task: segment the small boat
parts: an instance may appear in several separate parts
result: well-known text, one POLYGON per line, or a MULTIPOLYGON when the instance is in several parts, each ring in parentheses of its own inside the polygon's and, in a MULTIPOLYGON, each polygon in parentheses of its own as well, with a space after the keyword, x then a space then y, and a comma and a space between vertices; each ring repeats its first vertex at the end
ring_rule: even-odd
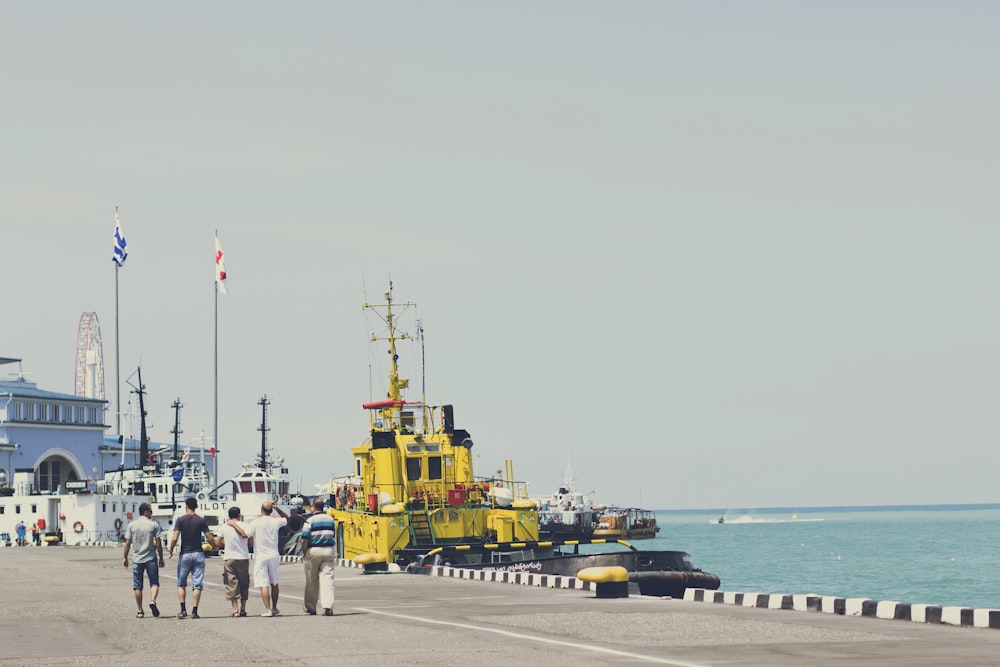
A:
POLYGON ((608 506, 598 511, 596 519, 597 525, 593 533, 595 537, 602 537, 612 539, 625 539, 630 540, 654 538, 660 529, 653 512, 645 509, 629 507, 608 506))
POLYGON ((595 527, 593 506, 589 496, 577 490, 572 473, 571 463, 568 463, 563 483, 551 497, 539 502, 539 534, 541 538, 568 539, 584 539, 592 537, 595 527))
MULTIPOLYGON (((292 493, 284 457, 274 457, 267 440, 268 431, 267 410, 270 402, 265 394, 258 402, 262 410, 261 424, 258 429, 261 433, 260 452, 252 463, 245 463, 238 474, 224 481, 215 488, 197 493, 199 513, 203 515, 214 534, 218 534, 221 526, 228 518, 229 508, 235 505, 240 508, 244 521, 253 521, 260 513, 262 504, 270 500, 289 514, 288 524, 279 530, 279 548, 284 550, 286 545, 293 548, 298 546, 297 541, 292 539, 301 529, 305 516, 304 506, 308 505, 308 499, 300 493, 292 493)), ((184 513, 183 507, 178 510, 177 517, 184 513)))

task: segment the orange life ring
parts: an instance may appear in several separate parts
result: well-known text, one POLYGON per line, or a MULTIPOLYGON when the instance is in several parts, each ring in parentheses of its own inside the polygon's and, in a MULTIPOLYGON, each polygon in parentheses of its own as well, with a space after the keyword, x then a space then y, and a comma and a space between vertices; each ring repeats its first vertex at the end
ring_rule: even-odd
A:
POLYGON ((84 528, 84 526, 81 521, 76 521, 73 525, 73 529, 75 533, 79 533, 83 532, 84 528))
POLYGON ((122 521, 120 518, 116 518, 115 523, 115 528, 116 530, 120 530, 122 526, 122 521))

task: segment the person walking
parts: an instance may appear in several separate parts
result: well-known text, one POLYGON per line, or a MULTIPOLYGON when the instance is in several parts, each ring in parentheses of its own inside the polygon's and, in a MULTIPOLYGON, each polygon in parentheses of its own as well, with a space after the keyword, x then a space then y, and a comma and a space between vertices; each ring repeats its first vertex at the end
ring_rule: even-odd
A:
POLYGON ((32 524, 31 529, 32 537, 32 541, 35 546, 39 546, 40 542, 39 537, 39 528, 37 522, 32 524))
POLYGON ((261 507, 261 515, 249 524, 248 537, 254 537, 254 586, 260 588, 264 611, 260 616, 267 617, 279 615, 278 605, 279 593, 279 565, 280 561, 279 544, 279 532, 281 527, 287 525, 288 514, 272 501, 265 501, 261 507), (275 511, 279 516, 272 516, 275 511))
POLYGON ((301 546, 305 576, 304 611, 311 615, 317 614, 317 598, 322 607, 324 616, 332 616, 334 603, 334 572, 336 553, 336 527, 333 518, 324 511, 324 499, 318 496, 313 502, 313 512, 306 520, 301 531, 301 546))
POLYGON ((204 580, 205 560, 201 538, 203 534, 209 545, 214 545, 215 540, 204 518, 196 513, 198 501, 193 496, 185 499, 185 514, 175 521, 170 543, 168 557, 172 558, 174 550, 180 539, 181 549, 177 567, 178 598, 181 609, 176 618, 183 619, 188 617, 186 606, 186 588, 189 575, 192 579, 192 619, 199 619, 198 608, 204 580))
POLYGON ((165 565, 161 538, 161 526, 151 519, 153 511, 150 503, 141 503, 139 509, 139 517, 130 523, 127 529, 124 545, 123 566, 129 568, 129 553, 132 552, 132 570, 133 588, 137 611, 136 618, 144 618, 143 601, 144 572, 148 579, 150 588, 150 611, 154 617, 159 617, 157 599, 159 588, 159 568, 165 565))
POLYGON ((26 528, 24 522, 20 520, 16 526, 16 536, 17 546, 24 546, 26 541, 26 528))
POLYGON ((250 542, 246 533, 247 525, 240 521, 241 511, 238 506, 228 508, 228 519, 221 529, 221 535, 216 538, 215 545, 216 549, 223 549, 224 579, 226 586, 226 595, 232 605, 232 617, 245 617, 250 583, 250 542))

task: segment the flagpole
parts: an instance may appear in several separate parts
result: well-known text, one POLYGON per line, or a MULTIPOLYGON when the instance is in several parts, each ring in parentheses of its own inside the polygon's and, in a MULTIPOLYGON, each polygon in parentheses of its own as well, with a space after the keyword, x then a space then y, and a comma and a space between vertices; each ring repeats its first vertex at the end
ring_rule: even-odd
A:
MULTIPOLYGON (((218 271, 216 268, 216 275, 213 280, 214 302, 214 418, 213 422, 214 426, 213 439, 215 450, 213 461, 215 484, 218 485, 218 458, 220 447, 218 436, 218 299, 219 295, 218 280, 218 271)), ((217 244, 217 228, 215 231, 216 242, 217 244)))
POLYGON ((120 416, 120 361, 119 338, 119 285, 118 276, 120 267, 116 264, 115 267, 115 343, 116 377, 116 394, 115 417, 116 435, 121 437, 120 416))
MULTIPOLYGON (((119 270, 122 264, 115 259, 115 347, 116 381, 116 401, 115 410, 116 434, 121 440, 121 421, 120 398, 120 368, 119 303, 119 270)), ((118 206, 116 205, 115 209, 116 231, 116 247, 118 232, 117 226, 118 220, 118 206)))

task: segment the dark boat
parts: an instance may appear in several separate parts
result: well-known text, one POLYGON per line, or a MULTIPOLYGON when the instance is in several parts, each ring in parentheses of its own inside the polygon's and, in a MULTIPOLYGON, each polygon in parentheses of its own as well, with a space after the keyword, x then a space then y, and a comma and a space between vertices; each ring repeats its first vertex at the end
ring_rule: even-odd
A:
POLYGON ((590 567, 623 566, 629 573, 629 581, 637 585, 640 595, 682 597, 687 587, 717 590, 720 584, 719 577, 701 570, 694 565, 692 557, 687 552, 664 550, 639 550, 623 540, 592 539, 555 542, 513 543, 490 545, 491 548, 473 549, 466 547, 444 546, 423 554, 410 550, 413 563, 407 570, 416 573, 426 573, 432 565, 440 565, 497 572, 523 572, 548 575, 575 576, 580 570, 590 567), (580 549, 581 545, 602 545, 602 551, 589 552, 580 549), (615 545, 620 548, 607 549, 607 545, 615 545))

